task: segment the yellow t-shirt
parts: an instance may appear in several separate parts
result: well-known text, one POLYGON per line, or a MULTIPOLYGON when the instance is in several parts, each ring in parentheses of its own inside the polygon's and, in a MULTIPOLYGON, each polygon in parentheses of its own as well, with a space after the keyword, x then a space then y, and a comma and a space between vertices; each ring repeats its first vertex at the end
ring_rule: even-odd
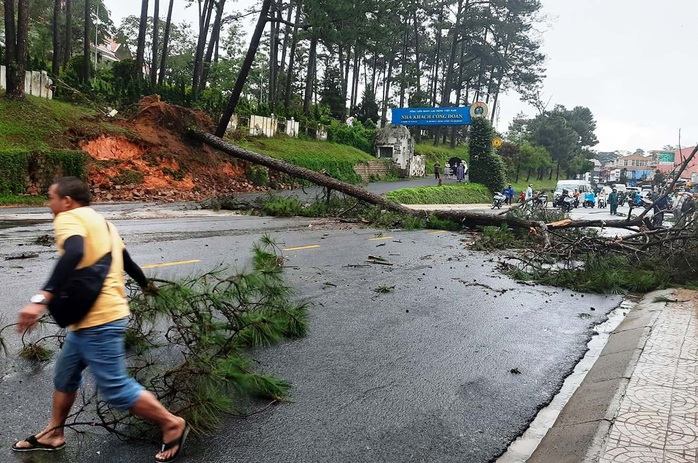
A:
POLYGON ((112 322, 130 315, 125 292, 123 253, 124 244, 115 226, 109 222, 109 230, 104 218, 90 207, 81 207, 72 210, 59 213, 54 220, 54 227, 56 242, 61 255, 65 252, 64 243, 69 237, 77 235, 84 237, 84 255, 77 268, 83 268, 94 264, 111 249, 112 253, 112 260, 110 268, 101 292, 97 300, 84 319, 76 324, 70 325, 69 329, 74 330, 97 326, 112 322))

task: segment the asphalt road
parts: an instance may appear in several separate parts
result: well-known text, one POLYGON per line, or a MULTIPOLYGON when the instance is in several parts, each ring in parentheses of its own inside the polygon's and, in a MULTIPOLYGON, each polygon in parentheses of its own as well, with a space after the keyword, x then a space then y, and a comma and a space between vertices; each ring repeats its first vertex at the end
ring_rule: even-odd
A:
MULTIPOLYGON (((170 278, 205 271, 220 264, 239 267, 248 260, 252 243, 266 232, 286 250, 287 281, 297 289, 297 297, 310 302, 310 334, 303 339, 252 353, 261 371, 287 379, 294 385, 288 402, 244 419, 230 417, 216 434, 192 440, 182 461, 231 462, 483 462, 494 460, 524 430, 539 408, 548 403, 584 352, 594 327, 621 299, 576 293, 559 289, 521 285, 500 274, 495 267, 496 256, 470 250, 463 241, 471 241, 465 234, 428 231, 383 231, 337 227, 317 220, 256 218, 206 211, 169 212, 160 206, 132 205, 99 207, 116 223, 136 260, 149 268, 146 273, 170 278), (367 255, 381 255, 394 265, 384 266, 366 263, 367 255), (392 292, 380 294, 373 290, 380 286, 395 286, 392 292)), ((7 336, 11 357, 0 357, 0 461, 151 461, 155 446, 125 443, 88 427, 82 435, 70 432, 68 449, 48 458, 11 455, 10 444, 39 430, 47 419, 50 402, 52 361, 37 368, 14 358, 19 341, 14 334, 7 336)), ((0 285, 3 297, 0 314, 7 323, 43 282, 57 258, 52 248, 31 244, 36 237, 50 233, 50 223, 35 211, 3 211, 5 219, 13 212, 37 222, 25 227, 6 220, 0 224, 0 285), (4 260, 23 253, 38 253, 35 258, 4 260)))

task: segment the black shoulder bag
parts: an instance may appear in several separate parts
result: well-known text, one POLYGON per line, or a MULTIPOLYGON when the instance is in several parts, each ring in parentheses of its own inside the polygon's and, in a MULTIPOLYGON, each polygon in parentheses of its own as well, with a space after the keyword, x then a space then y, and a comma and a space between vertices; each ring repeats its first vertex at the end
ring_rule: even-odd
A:
POLYGON ((98 298, 110 269, 112 261, 113 238, 107 222, 110 244, 110 251, 99 259, 96 263, 90 266, 74 270, 62 286, 57 289, 48 305, 49 312, 59 326, 64 328, 80 321, 86 316, 98 298))

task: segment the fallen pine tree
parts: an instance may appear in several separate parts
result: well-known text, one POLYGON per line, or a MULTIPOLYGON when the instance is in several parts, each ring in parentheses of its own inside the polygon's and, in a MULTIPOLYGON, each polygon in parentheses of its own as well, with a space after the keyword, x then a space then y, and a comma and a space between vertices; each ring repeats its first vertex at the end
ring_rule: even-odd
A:
MULTIPOLYGON (((214 135, 196 130, 190 130, 188 136, 232 156, 287 174, 292 177, 307 180, 320 186, 341 192, 365 202, 378 205, 388 210, 405 215, 424 216, 424 211, 414 210, 389 200, 382 196, 370 192, 365 189, 333 178, 318 172, 292 164, 283 160, 241 148, 214 135)), ((629 216, 625 219, 607 220, 566 220, 547 223, 510 214, 491 214, 469 211, 436 210, 429 213, 440 219, 455 221, 467 227, 486 226, 500 226, 504 224, 510 227, 528 229, 540 234, 549 245, 547 231, 558 229, 588 227, 636 229, 643 227, 651 228, 651 224, 646 219, 647 212, 653 208, 650 204, 638 217, 633 218, 629 216)), ((684 162, 675 176, 672 186, 697 152, 698 147, 684 162)), ((666 197, 671 190, 669 188, 661 197, 666 197)))

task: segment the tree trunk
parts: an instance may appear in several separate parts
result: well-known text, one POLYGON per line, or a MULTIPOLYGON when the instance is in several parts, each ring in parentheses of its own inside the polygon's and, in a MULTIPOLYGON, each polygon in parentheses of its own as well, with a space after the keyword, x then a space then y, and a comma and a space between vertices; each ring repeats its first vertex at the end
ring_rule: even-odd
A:
POLYGON ((52 56, 52 74, 57 77, 60 71, 60 62, 61 58, 60 49, 60 33, 59 26, 61 6, 62 0, 54 0, 54 4, 52 24, 53 53, 52 56))
POLYGON ((291 44, 291 48, 289 52, 289 62, 286 81, 284 100, 284 106, 287 111, 290 107, 293 78, 293 72, 295 61, 295 57, 298 40, 298 24, 301 18, 302 0, 297 0, 296 14, 293 29, 293 35, 291 44))
POLYGON ((271 14, 279 20, 270 23, 270 42, 269 65, 269 84, 268 93, 269 109, 273 112, 275 108, 275 98, 277 93, 278 79, 278 57, 280 20, 282 19, 281 12, 280 2, 274 3, 274 13, 271 14))
POLYGON ((303 111, 306 115, 309 112, 313 89, 316 70, 316 59, 318 38, 313 34, 311 38, 310 48, 309 52, 308 69, 306 79, 306 84, 303 107, 303 111))
POLYGON ((406 84, 405 79, 408 74, 406 69, 407 65, 407 56, 408 48, 407 44, 408 40, 408 29, 406 28, 403 32, 403 41, 401 63, 400 91, 399 108, 405 108, 405 102, 406 84))
POLYGON ((205 48, 207 40, 213 8, 214 2, 213 0, 204 0, 203 9, 199 13, 199 35, 197 43, 197 47, 195 53, 193 74, 192 87, 196 97, 200 88, 199 84, 202 76, 203 63, 205 48))
MULTIPOLYGON (((288 52, 288 49, 290 45, 289 38, 291 31, 291 23, 293 8, 293 0, 290 0, 286 17, 286 22, 284 30, 284 38, 281 47, 282 51, 281 55, 279 71, 279 76, 284 75, 286 70, 286 60, 288 52)), ((282 98, 282 90, 281 85, 277 85, 277 90, 276 99, 280 101, 282 98)))
POLYGON ((355 45, 354 50, 354 57, 352 69, 352 99, 350 109, 356 107, 358 103, 359 91, 360 62, 359 55, 359 50, 357 45, 355 45))
POLYGON ((174 0, 170 0, 164 34, 163 41, 162 55, 160 65, 160 69, 158 77, 158 85, 163 85, 165 77, 166 71, 166 63, 168 51, 170 30, 171 28, 171 22, 174 0))
POLYGON ((350 64, 351 56, 351 47, 347 47, 347 53, 346 60, 345 64, 346 66, 344 70, 342 82, 342 95, 343 99, 342 99, 344 107, 344 112, 343 116, 346 117, 347 115, 347 110, 346 105, 348 94, 347 96, 348 90, 348 84, 350 64))
MULTIPOLYGON (((390 211, 409 216, 426 217, 427 213, 409 208, 361 188, 309 169, 294 165, 286 161, 250 151, 231 144, 211 134, 195 131, 189 131, 188 136, 235 157, 287 174, 295 178, 305 179, 323 187, 341 192, 365 202, 378 205, 390 211)), ((437 211, 429 213, 437 218, 459 222, 468 227, 487 225, 497 226, 504 224, 514 227, 526 229, 535 228, 543 230, 571 227, 590 226, 618 226, 625 227, 633 222, 623 220, 613 221, 597 220, 546 224, 517 218, 502 214, 495 215, 468 211, 437 211)))
POLYGON ((220 138, 224 135, 230 120, 235 110, 246 81, 260 42, 261 38, 268 16, 271 0, 264 0, 262 6, 255 30, 251 38, 249 48, 234 87, 228 104, 220 120, 215 134, 220 138))
MULTIPOLYGON (((413 15, 413 21, 415 40, 415 65, 417 81, 416 82, 416 91, 421 99, 421 71, 420 62, 419 39, 419 27, 417 15, 417 9, 415 8, 413 15)), ((422 132, 418 130, 418 135, 422 132)))
MULTIPOLYGON (((84 17, 84 26, 83 49, 84 58, 83 69, 83 83, 88 85, 90 77, 90 42, 91 4, 91 0, 85 0, 84 17)), ((95 48, 97 45, 95 42, 95 48)))
POLYGON ((386 127, 387 123, 386 117, 387 113, 388 102, 390 94, 391 78, 392 75, 393 61, 392 59, 388 59, 388 67, 384 79, 384 89, 383 102, 381 116, 381 127, 386 127))
POLYGON ((142 79, 144 74, 143 75, 144 60, 145 46, 148 12, 148 0, 142 0, 139 27, 139 31, 136 54, 136 68, 137 76, 135 76, 138 80, 142 79))
MULTIPOLYGON (((4 5, 5 45, 5 62, 8 66, 7 73, 7 78, 10 79, 10 71, 9 66, 16 66, 16 52, 17 36, 15 20, 15 0, 4 0, 4 5)), ((8 89, 12 87, 17 77, 13 75, 12 80, 13 84, 11 86, 9 80, 7 81, 8 89)))
POLYGON ((6 97, 11 98, 21 99, 25 97, 24 85, 27 54, 28 14, 28 4, 29 0, 19 0, 17 6, 17 22, 15 25, 15 0, 4 0, 6 51, 6 97))
POLYGON ((65 7, 66 27, 65 31, 64 52, 62 65, 65 66, 71 58, 72 52, 72 0, 65 0, 65 7))
POLYGON ((157 64, 158 60, 157 58, 159 45, 159 0, 154 0, 153 23, 152 55, 151 57, 150 72, 150 85, 154 88, 156 84, 157 80, 157 74, 158 68, 157 64))
POLYGON ((211 33, 211 35, 202 65, 202 70, 201 77, 199 81, 198 93, 202 91, 206 86, 214 49, 219 40, 223 13, 225 4, 225 0, 219 0, 217 5, 216 15, 211 33))

